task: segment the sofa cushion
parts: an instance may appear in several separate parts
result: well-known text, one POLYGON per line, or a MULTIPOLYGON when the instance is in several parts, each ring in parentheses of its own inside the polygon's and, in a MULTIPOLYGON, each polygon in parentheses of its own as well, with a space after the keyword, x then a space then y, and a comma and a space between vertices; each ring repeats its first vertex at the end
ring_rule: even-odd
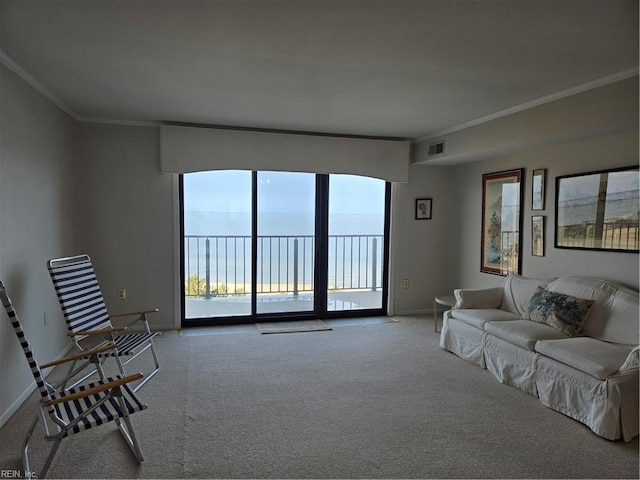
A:
POLYGON ((468 324, 483 330, 486 323, 492 321, 506 321, 519 319, 518 316, 497 308, 492 309, 486 308, 488 309, 457 309, 451 310, 450 315, 454 318, 468 324))
POLYGON ((529 319, 529 313, 528 306, 531 298, 536 291, 537 287, 541 287, 546 288, 550 281, 554 280, 554 278, 530 278, 519 275, 509 275, 505 281, 503 288, 502 303, 500 307, 501 309, 515 314, 524 319, 529 319))
POLYGON ((568 335, 577 335, 581 332, 583 324, 590 309, 594 302, 593 300, 577 298, 572 296, 559 293, 551 292, 540 287, 538 287, 529 302, 530 319, 536 322, 546 324, 559 330, 568 335))
POLYGON ((612 297, 618 290, 620 286, 612 282, 601 279, 585 276, 562 276, 550 283, 547 289, 552 292, 561 293, 579 298, 594 300, 594 303, 583 327, 583 335, 593 337, 598 337, 609 318, 610 301, 612 297))
POLYGON ((456 304, 454 308, 463 309, 495 309, 499 308, 502 301, 502 287, 494 287, 496 288, 474 289, 454 289, 454 295, 456 299, 456 304))
POLYGON ((557 340, 541 340, 536 343, 535 348, 537 352, 602 380, 606 379, 618 371, 629 355, 630 350, 589 337, 576 337, 557 340))
POLYGON ((511 343, 527 349, 533 351, 536 343, 539 340, 561 339, 568 338, 568 336, 556 329, 547 325, 526 320, 519 319, 505 322, 489 322, 485 324, 485 331, 488 333, 503 339, 511 343))
MULTIPOLYGON (((640 344, 640 319, 639 296, 638 292, 624 288, 620 288, 612 297, 610 300, 607 320, 604 324, 599 335, 594 335, 598 338, 606 341, 634 346, 640 344)), ((593 316, 593 311, 589 316, 593 316)), ((586 321, 590 322, 590 318, 586 321)))

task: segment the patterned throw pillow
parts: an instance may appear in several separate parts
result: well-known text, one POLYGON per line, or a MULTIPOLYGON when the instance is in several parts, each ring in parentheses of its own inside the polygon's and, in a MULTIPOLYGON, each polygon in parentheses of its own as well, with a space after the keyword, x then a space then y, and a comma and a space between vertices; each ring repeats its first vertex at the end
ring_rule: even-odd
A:
POLYGON ((546 290, 539 286, 530 300, 528 308, 531 320, 540 323, 546 324, 559 330, 568 335, 573 336, 580 334, 585 320, 594 300, 582 299, 546 290))

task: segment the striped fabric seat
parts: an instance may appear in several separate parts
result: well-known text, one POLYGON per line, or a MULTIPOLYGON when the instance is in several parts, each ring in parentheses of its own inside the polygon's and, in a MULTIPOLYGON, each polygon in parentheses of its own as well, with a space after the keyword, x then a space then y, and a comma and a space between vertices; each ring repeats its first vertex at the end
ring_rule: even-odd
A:
POLYGON ((85 261, 81 263, 65 264, 51 266, 51 261, 49 269, 61 308, 70 331, 77 333, 108 328, 112 326, 94 270, 90 261, 85 261))
POLYGON ((120 317, 129 315, 137 318, 126 327, 131 327, 141 320, 144 327, 144 332, 114 332, 110 316, 106 307, 98 280, 89 256, 84 254, 71 257, 58 258, 48 261, 48 268, 67 327, 79 349, 84 349, 83 339, 94 338, 93 348, 113 342, 118 350, 105 353, 100 357, 116 357, 121 375, 126 375, 124 366, 149 348, 153 358, 154 366, 145 376, 143 381, 135 387, 135 392, 158 372, 159 366, 153 339, 159 332, 151 332, 146 315, 158 310, 150 310, 117 316, 120 317), (105 331, 96 337, 90 332, 105 331), (124 356, 128 357, 124 364, 119 359, 124 356), (95 339, 100 342, 95 345, 95 339))
MULTIPOLYGON (((118 376, 80 385, 67 389, 54 387, 46 382, 42 373, 41 367, 32 351, 17 314, 3 284, 0 280, 0 298, 30 367, 41 397, 38 403, 40 413, 30 427, 23 445, 22 459, 24 472, 37 472, 38 478, 44 478, 62 440, 71 435, 102 425, 115 422, 123 437, 138 462, 142 462, 143 458, 129 416, 147 408, 147 404, 142 403, 127 384, 138 379, 143 375, 138 374, 127 377, 118 376), (53 443, 42 468, 37 470, 30 466, 28 451, 31 440, 39 423, 46 441, 53 443)), ((65 364, 92 355, 91 352, 82 352, 41 366, 45 368, 65 364)))
MULTIPOLYGON (((148 343, 152 338, 159 334, 157 333, 138 333, 122 335, 114 335, 114 341, 117 346, 117 352, 107 352, 101 355, 107 356, 122 355, 135 355, 137 349, 141 344, 148 343)), ((106 340, 99 345, 100 346, 106 345, 110 342, 106 340)))
MULTIPOLYGON (((105 424, 123 416, 122 410, 117 399, 109 394, 102 392, 82 399, 73 400, 69 402, 56 404, 54 408, 56 416, 66 423, 71 423, 77 418, 83 418, 80 422, 70 429, 65 431, 65 436, 71 435, 96 426, 105 424), (89 415, 85 416, 85 412, 106 398, 105 402, 89 415)), ((127 384, 121 388, 127 413, 132 414, 146 409, 147 405, 141 402, 133 393, 127 384)), ((93 382, 78 386, 65 391, 51 394, 51 400, 62 399, 68 396, 115 380, 120 377, 107 377, 104 381, 93 382)))

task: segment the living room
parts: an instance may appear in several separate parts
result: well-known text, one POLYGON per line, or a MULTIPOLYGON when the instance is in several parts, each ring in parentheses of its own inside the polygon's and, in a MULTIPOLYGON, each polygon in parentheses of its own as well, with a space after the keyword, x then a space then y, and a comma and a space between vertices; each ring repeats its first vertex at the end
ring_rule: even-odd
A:
MULTIPOLYGON (((431 313, 434 296, 451 293, 454 288, 476 288, 501 285, 504 277, 481 273, 482 174, 524 168, 522 275, 533 277, 570 274, 597 276, 638 289, 639 269, 637 253, 554 249, 555 180, 558 176, 638 165, 638 59, 637 2, 588 2, 583 23, 572 20, 583 5, 571 2, 524 2, 533 23, 557 14, 559 26, 549 25, 548 39, 535 38, 522 55, 539 70, 554 65, 538 75, 561 80, 539 88, 536 79, 521 86, 503 71, 488 76, 485 91, 514 89, 517 103, 483 105, 482 100, 464 92, 473 82, 463 83, 454 103, 482 104, 475 115, 450 121, 442 106, 412 98, 416 110, 430 111, 431 125, 404 127, 405 134, 394 128, 349 131, 319 126, 333 117, 330 111, 315 124, 302 124, 293 130, 403 138, 412 144, 407 181, 394 183, 392 190, 389 315, 417 315, 431 313), (534 169, 546 169, 545 254, 541 257, 531 255, 531 176, 534 169), (432 219, 415 220, 415 199, 432 198, 432 219), (579 57, 581 41, 602 21, 602 30, 579 57), (543 61, 554 38, 559 42, 553 64, 543 61), (429 145, 444 140, 444 153, 429 156, 429 145), (577 40, 554 35, 571 25, 577 40), (403 288, 402 279, 410 279, 409 288, 403 288)), ((57 65, 76 65, 61 49, 40 65, 33 53, 46 44, 48 36, 33 37, 48 17, 54 36, 85 13, 96 22, 100 21, 73 2, 56 2, 46 7, 41 3, 1 2, 2 26, 0 101, 0 277, 10 290, 40 359, 55 359, 65 353, 69 345, 60 308, 45 267, 49 258, 87 252, 94 260, 108 307, 119 310, 153 306, 161 309, 151 326, 159 331, 180 328, 178 175, 161 171, 160 122, 169 121, 265 129, 264 112, 251 123, 239 124, 232 104, 226 121, 159 117, 154 121, 117 117, 118 106, 102 94, 107 113, 92 109, 51 86, 35 70, 41 69, 56 74, 57 65), (128 298, 119 301, 117 291, 126 285, 128 298)), ((4 425, 34 389, 32 377, 7 321, 0 323, 0 425, 4 425)), ((501 44, 527 45, 527 34, 514 35, 527 21, 512 27, 513 39, 499 38, 501 44)), ((481 24, 497 14, 502 2, 476 2, 492 7, 478 20, 481 24)), ((402 123, 406 110, 396 117, 382 113, 377 120, 380 124, 402 123)), ((153 90, 153 79, 132 77, 133 81, 153 90)), ((114 59, 86 56, 84 66, 114 59)), ((91 71, 66 71, 76 82, 91 71)), ((411 8, 427 8, 431 2, 408 2, 411 8)), ((89 94, 95 82, 81 87, 71 89, 89 94)), ((285 129, 283 112, 272 128, 285 129)), ((460 69, 466 78, 478 62, 460 69)), ((455 13, 475 3, 457 2, 455 13)), ((94 2, 108 11, 113 2, 94 2)), ((305 112, 307 116, 321 115, 320 109, 305 112)), ((82 34, 98 43, 87 28, 82 34)), ((486 45, 498 46, 495 37, 486 45)), ((510 12, 512 22, 521 17, 510 12)), ((372 107, 362 117, 371 117, 372 107)))

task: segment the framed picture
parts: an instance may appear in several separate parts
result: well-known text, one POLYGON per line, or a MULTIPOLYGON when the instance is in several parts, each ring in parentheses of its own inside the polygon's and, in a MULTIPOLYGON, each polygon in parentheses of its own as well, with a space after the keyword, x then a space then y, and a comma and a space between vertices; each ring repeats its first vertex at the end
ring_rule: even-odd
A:
POLYGON ((638 166, 629 167, 556 177, 555 248, 562 248, 627 252, 639 252, 639 170, 638 166))
POLYGON ((421 199, 416 199, 415 212, 415 220, 429 219, 433 218, 432 217, 432 198, 423 198, 421 199))
POLYGON ((545 210, 545 169, 537 169, 533 170, 532 181, 532 199, 531 210, 545 210))
POLYGON ((531 226, 532 244, 532 256, 544 257, 544 216, 532 216, 531 218, 532 222, 531 226))
POLYGON ((482 213, 481 260, 481 272, 503 275, 520 273, 521 265, 521 257, 522 207, 521 200, 523 188, 523 168, 495 173, 482 175, 483 185, 482 213))

